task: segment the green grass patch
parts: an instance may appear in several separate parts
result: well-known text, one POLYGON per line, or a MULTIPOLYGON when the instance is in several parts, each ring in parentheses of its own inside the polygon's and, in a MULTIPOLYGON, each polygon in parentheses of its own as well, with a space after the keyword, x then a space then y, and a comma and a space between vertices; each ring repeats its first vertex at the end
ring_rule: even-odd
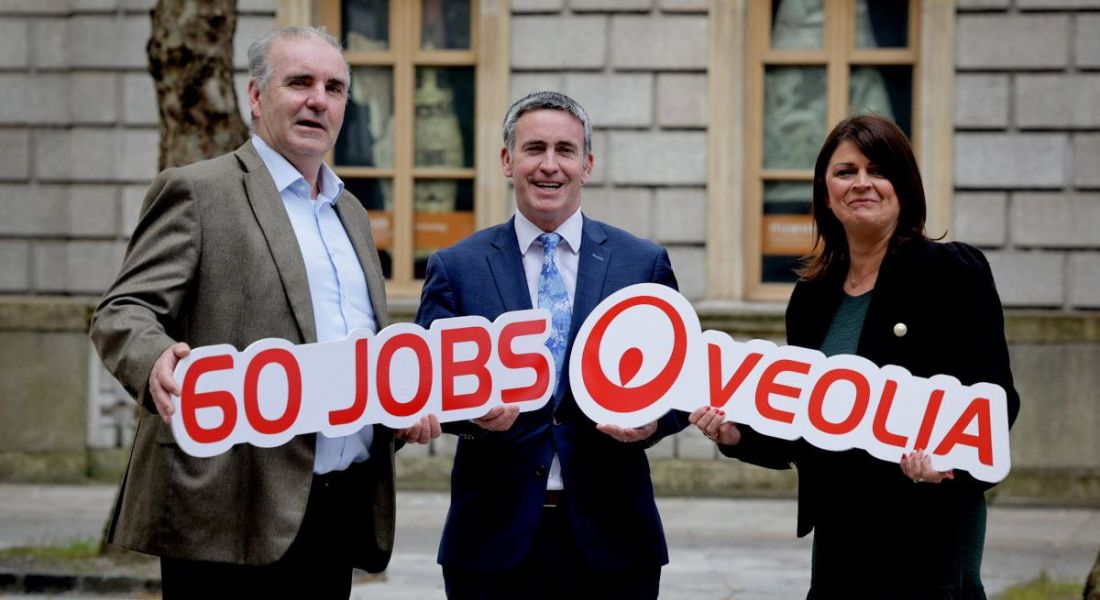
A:
POLYGON ((1084 585, 1080 582, 1058 581, 1052 580, 1044 570, 1036 579, 1009 589, 997 596, 995 600, 1081 600, 1084 585))
POLYGON ((36 546, 25 546, 0 549, 0 558, 30 558, 40 560, 65 560, 91 558, 97 556, 99 552, 99 541, 89 538, 81 538, 62 543, 54 543, 36 546))

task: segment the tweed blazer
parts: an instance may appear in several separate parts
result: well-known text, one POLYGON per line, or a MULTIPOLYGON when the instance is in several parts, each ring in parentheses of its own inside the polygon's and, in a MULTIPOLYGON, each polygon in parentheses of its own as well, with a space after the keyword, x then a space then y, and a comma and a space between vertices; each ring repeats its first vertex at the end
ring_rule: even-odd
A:
MULTIPOLYGON (((159 174, 148 191, 119 274, 98 305, 90 335, 105 365, 143 407, 133 448, 109 530, 110 542, 141 552, 177 558, 261 565, 279 560, 295 538, 305 510, 313 474, 315 435, 298 436, 285 445, 268 449, 241 444, 216 457, 194 458, 180 451, 169 428, 156 413, 146 385, 153 365, 163 351, 178 340, 196 346, 229 343, 241 350, 258 339, 274 337, 301 344, 317 341, 307 273, 292 226, 273 179, 250 141, 232 153, 159 174)), ((393 431, 376 425, 367 474, 355 486, 363 507, 358 522, 348 524, 359 543, 354 563, 360 568, 380 572, 389 560, 394 532, 393 431)), ((345 190, 334 205, 362 265, 378 326, 385 327, 387 316, 384 281, 366 212, 354 196, 345 190)))

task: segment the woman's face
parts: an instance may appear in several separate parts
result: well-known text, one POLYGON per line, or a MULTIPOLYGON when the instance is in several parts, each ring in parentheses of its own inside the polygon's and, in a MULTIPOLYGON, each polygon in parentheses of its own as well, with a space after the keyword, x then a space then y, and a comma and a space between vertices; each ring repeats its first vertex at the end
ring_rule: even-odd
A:
POLYGON ((863 153, 851 141, 842 141, 833 153, 825 176, 828 193, 828 206, 843 226, 849 238, 856 237, 879 237, 892 234, 898 223, 900 207, 893 185, 863 153))

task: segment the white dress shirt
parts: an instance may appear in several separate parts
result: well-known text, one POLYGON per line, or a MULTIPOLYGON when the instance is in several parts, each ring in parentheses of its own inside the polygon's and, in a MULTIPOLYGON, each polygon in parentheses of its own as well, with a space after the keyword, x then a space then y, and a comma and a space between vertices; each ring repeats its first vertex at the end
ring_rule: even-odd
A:
MULTIPOLYGON (((575 291, 579 266, 580 247, 582 238, 583 220, 580 208, 555 230, 562 238, 562 242, 556 246, 554 260, 560 273, 572 306, 575 300, 575 291)), ((545 232, 517 211, 514 220, 517 238, 523 258, 523 264, 532 306, 538 308, 538 282, 543 260, 543 245, 536 239, 545 232)), ((549 472, 547 486, 548 490, 563 490, 559 457, 555 451, 549 472)), ((566 369, 568 365, 563 365, 562 370, 566 369)))
MULTIPOLYGON (((322 164, 317 199, 312 199, 309 184, 298 170, 257 135, 252 135, 252 142, 272 177, 288 214, 306 269, 312 304, 318 342, 343 339, 353 329, 367 329, 377 333, 377 323, 369 297, 363 269, 334 206, 345 185, 327 165, 322 164)), ((321 474, 345 469, 353 463, 368 460, 373 436, 373 426, 366 426, 357 433, 332 439, 317 433, 314 473, 321 474)))

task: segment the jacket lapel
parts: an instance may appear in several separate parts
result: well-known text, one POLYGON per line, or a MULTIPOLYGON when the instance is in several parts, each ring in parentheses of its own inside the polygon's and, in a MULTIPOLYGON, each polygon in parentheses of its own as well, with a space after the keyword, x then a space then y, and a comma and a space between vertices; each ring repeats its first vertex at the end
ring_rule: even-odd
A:
POLYGON ((565 364, 562 370, 562 382, 557 388, 553 400, 554 410, 557 410, 570 386, 568 367, 576 335, 581 325, 604 296, 603 291, 612 253, 611 249, 605 245, 607 238, 600 224, 584 216, 577 279, 570 327, 569 342, 564 360, 565 364))
POLYGON ((487 255, 488 264, 505 311, 533 309, 528 289, 526 275, 523 267, 522 256, 517 240, 513 218, 498 227, 491 242, 492 248, 487 255))
POLYGON ((599 223, 584 216, 578 270, 569 340, 571 345, 581 324, 604 297, 603 290, 612 252, 605 244, 607 237, 599 223))
POLYGON ((354 248, 365 277, 369 294, 377 325, 379 331, 387 325, 388 318, 385 291, 385 282, 370 229, 369 218, 364 218, 366 212, 348 204, 358 202, 354 197, 345 192, 335 204, 335 209, 354 248))
POLYGON ((275 263, 287 297, 304 343, 316 343, 316 330, 306 270, 294 232, 282 200, 266 167, 251 143, 247 142, 235 152, 244 169, 243 178, 248 199, 275 263))

